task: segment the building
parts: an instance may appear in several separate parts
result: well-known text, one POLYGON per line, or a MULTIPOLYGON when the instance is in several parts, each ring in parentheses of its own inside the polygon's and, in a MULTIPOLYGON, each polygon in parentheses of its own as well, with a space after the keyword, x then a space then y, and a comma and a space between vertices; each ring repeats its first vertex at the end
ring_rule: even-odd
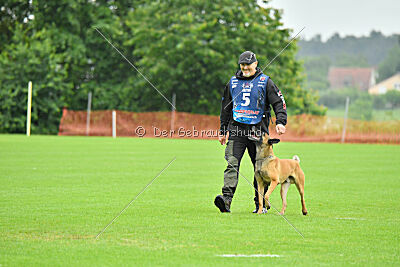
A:
POLYGON ((373 86, 369 88, 368 92, 371 94, 385 94, 387 91, 392 90, 399 90, 400 92, 400 73, 398 73, 373 86))
POLYGON ((362 91, 366 91, 376 83, 376 74, 374 68, 341 68, 333 67, 329 69, 328 78, 330 85, 330 89, 351 88, 356 88, 362 91))

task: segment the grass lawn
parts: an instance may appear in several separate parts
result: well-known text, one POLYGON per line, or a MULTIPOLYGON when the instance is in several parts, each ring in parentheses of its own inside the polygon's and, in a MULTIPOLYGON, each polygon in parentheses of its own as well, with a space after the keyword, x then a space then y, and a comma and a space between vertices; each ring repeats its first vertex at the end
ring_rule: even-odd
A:
MULTIPOLYGON (((267 215, 257 215, 250 213, 254 208, 252 188, 241 176, 230 214, 221 214, 213 204, 214 197, 219 194, 223 183, 223 172, 226 166, 223 147, 215 140, 195 140, 144 138, 73 137, 0 135, 0 266, 29 265, 136 265, 140 266, 161 265, 272 265, 373 265, 377 266, 396 265, 400 262, 400 146, 382 145, 300 143, 281 143, 275 146, 275 155, 286 159, 295 154, 300 155, 302 167, 306 175, 305 197, 309 215, 302 216, 299 194, 293 184, 289 190, 286 218, 304 234, 304 239, 272 209, 267 215), (160 176, 96 241, 95 237, 125 205, 135 197, 147 183, 159 173, 175 155, 177 159, 160 176), (245 255, 264 254, 280 255, 278 257, 220 257, 225 254, 245 255)), ((252 166, 247 154, 241 165, 241 173, 252 182, 252 166)), ((279 188, 272 195, 272 205, 281 209, 279 188)))

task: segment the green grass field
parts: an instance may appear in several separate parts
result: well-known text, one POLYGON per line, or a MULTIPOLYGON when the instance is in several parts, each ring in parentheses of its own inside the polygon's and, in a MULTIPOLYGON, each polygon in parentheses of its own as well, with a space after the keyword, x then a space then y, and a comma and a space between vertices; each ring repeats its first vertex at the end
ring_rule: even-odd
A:
MULTIPOLYGON (((270 265, 373 265, 378 266, 399 265, 400 259, 400 146, 351 144, 281 143, 275 146, 275 154, 284 159, 298 153, 306 178, 305 195, 309 216, 301 215, 300 197, 294 185, 290 187, 288 195, 287 219, 305 235, 304 239, 272 209, 267 215, 257 215, 250 213, 254 209, 252 187, 241 177, 232 206, 232 214, 220 214, 212 201, 221 190, 225 166, 224 149, 216 140, 193 140, 136 138, 76 137, 0 135, 0 266, 31 265, 136 265, 140 266, 161 265, 270 265), (104 226, 176 155, 176 160, 161 175, 96 241, 95 237, 104 226), (273 254, 281 257, 220 257, 224 254, 246 255, 273 254)), ((241 173, 252 181, 252 169, 250 159, 246 155, 241 164, 241 173)), ((281 209, 279 189, 272 194, 272 205, 281 209)))

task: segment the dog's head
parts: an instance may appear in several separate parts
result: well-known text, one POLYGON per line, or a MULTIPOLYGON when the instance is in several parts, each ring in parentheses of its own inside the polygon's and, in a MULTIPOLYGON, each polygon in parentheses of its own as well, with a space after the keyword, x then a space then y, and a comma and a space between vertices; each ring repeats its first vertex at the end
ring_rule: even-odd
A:
POLYGON ((259 158, 265 158, 269 156, 274 155, 273 152, 273 144, 276 144, 280 142, 280 140, 278 139, 270 138, 268 134, 265 133, 262 137, 262 141, 260 145, 258 146, 257 147, 257 154, 259 158))

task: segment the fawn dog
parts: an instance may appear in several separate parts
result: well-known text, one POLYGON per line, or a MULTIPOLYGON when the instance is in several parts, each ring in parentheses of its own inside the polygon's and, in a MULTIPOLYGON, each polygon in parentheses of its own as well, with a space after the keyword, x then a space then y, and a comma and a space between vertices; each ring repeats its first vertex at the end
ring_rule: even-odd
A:
POLYGON ((307 215, 307 211, 304 198, 304 190, 305 176, 299 164, 300 160, 298 156, 294 156, 293 159, 280 159, 275 156, 273 152, 273 144, 279 143, 280 139, 270 139, 268 134, 265 134, 260 142, 256 145, 257 149, 256 160, 255 175, 258 185, 258 192, 259 208, 257 212, 258 214, 262 213, 263 206, 264 184, 266 182, 271 184, 265 194, 265 201, 268 209, 270 208, 270 204, 269 200, 270 196, 278 184, 281 184, 282 209, 280 214, 283 215, 287 206, 286 196, 291 183, 295 184, 299 192, 301 197, 302 211, 303 215, 307 215))

